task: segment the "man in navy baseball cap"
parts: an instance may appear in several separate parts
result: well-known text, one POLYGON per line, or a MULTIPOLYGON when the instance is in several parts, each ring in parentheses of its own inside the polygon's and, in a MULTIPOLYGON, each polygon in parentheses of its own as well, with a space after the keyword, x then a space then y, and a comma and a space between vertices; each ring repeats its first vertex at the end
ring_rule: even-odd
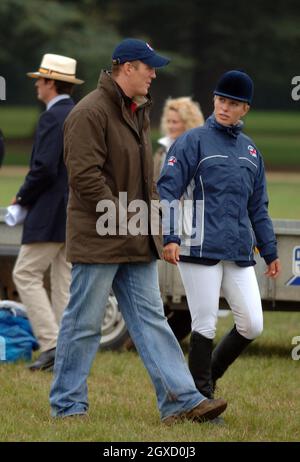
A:
POLYGON ((127 38, 118 44, 115 49, 112 56, 113 64, 122 64, 126 62, 136 61, 140 61, 153 68, 158 68, 167 65, 171 59, 158 55, 151 46, 147 43, 139 39, 127 38))
POLYGON ((63 316, 55 358, 54 377, 50 394, 52 416, 58 418, 88 414, 87 378, 98 348, 101 331, 101 321, 104 317, 109 291, 113 286, 134 343, 149 373, 155 388, 161 419, 166 426, 186 419, 200 423, 215 418, 226 409, 227 403, 222 399, 207 399, 199 393, 187 368, 180 348, 165 316, 158 283, 156 260, 161 253, 161 237, 151 229, 141 233, 127 217, 126 209, 138 201, 144 205, 141 209, 140 223, 152 225, 152 205, 157 196, 153 175, 153 163, 149 121, 152 102, 148 91, 156 74, 156 68, 168 64, 169 60, 156 54, 152 48, 141 40, 126 39, 117 46, 114 52, 111 72, 103 69, 96 89, 83 98, 69 116, 65 126, 65 159, 71 188, 76 187, 76 194, 71 194, 68 218, 68 256, 71 261, 79 262, 72 277, 70 301, 63 316), (94 210, 102 207, 109 208, 109 222, 107 227, 105 217, 101 226, 94 210), (77 281, 84 281, 84 290, 78 290, 77 281), (126 194, 125 203, 120 195, 126 194), (68 354, 64 353, 67 345, 68 354), (80 240, 75 238, 80 234, 80 240))

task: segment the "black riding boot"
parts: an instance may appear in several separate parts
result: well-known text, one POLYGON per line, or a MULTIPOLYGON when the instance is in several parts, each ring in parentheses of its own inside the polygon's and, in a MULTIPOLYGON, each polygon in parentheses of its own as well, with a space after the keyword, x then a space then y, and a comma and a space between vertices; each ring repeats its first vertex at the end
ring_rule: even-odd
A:
POLYGON ((197 332, 192 332, 190 341, 189 358, 189 368, 194 380, 197 389, 206 397, 210 399, 213 399, 213 394, 211 378, 211 362, 212 346, 213 340, 207 338, 203 336, 197 332))
POLYGON ((216 381, 221 377, 227 369, 242 352, 252 341, 252 340, 247 339, 237 332, 235 325, 232 330, 224 336, 215 348, 212 354, 211 371, 213 390, 214 390, 216 381))

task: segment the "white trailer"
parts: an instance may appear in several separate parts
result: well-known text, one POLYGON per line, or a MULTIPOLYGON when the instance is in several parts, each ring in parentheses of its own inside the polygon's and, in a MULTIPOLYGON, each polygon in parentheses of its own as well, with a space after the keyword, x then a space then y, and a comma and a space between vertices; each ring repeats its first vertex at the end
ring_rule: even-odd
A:
MULTIPOLYGON (((255 269, 259 284, 264 310, 285 311, 300 311, 300 220, 273 220, 276 235, 278 243, 279 254, 282 265, 282 273, 275 281, 264 276, 266 266, 263 259, 257 256, 255 269)), ((176 266, 159 261, 159 278, 161 292, 169 322, 179 341, 190 332, 190 318, 185 293, 179 272, 176 266)), ((18 295, 12 281, 11 273, 19 249, 22 230, 22 226, 8 227, 4 221, 5 209, 0 209, 0 298, 17 300, 18 295)), ((101 348, 117 349, 125 345, 129 336, 115 298, 112 293, 108 302, 106 314, 102 328, 101 348)), ((227 308, 226 300, 220 298, 220 308, 227 308)))

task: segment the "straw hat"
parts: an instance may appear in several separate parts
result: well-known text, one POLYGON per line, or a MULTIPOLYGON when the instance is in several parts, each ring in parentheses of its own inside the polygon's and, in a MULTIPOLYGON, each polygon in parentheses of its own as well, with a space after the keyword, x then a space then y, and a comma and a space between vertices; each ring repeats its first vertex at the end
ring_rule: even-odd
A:
POLYGON ((71 58, 59 55, 53 54, 45 54, 42 59, 42 61, 39 70, 36 72, 30 72, 26 75, 32 78, 45 78, 67 82, 75 84, 81 84, 85 81, 75 78, 77 60, 71 58))

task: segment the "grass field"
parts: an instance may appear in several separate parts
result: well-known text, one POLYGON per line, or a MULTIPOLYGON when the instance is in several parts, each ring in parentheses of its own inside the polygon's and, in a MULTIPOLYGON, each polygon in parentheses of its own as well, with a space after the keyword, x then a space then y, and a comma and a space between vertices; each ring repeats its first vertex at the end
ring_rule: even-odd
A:
MULTIPOLYGON (((267 168, 277 169, 282 168, 300 171, 300 112, 258 111, 253 109, 245 119, 245 133, 252 137, 257 146, 263 154, 267 168)), ((38 105, 26 107, 18 107, 2 106, 0 109, 0 127, 3 131, 6 140, 7 154, 5 160, 5 165, 28 165, 31 148, 31 141, 40 111, 38 105)), ((157 140, 160 136, 159 131, 153 127, 152 134, 153 149, 157 149, 157 140)))
POLYGON ((258 111, 252 110, 245 119, 245 133, 251 137, 263 155, 266 166, 270 168, 277 168, 281 166, 288 168, 295 168, 300 170, 300 117, 299 113, 268 111, 258 111))
MULTIPOLYGON (((48 393, 51 381, 51 373, 31 373, 25 369, 24 364, 1 365, 1 385, 0 402, 1 414, 0 441, 101 441, 111 442, 122 441, 137 442, 142 441, 155 442, 232 441, 300 441, 299 403, 300 399, 299 376, 299 362, 291 359, 292 337, 300 335, 299 320, 300 313, 269 313, 265 314, 265 329, 263 334, 231 367, 218 384, 218 396, 224 397, 228 402, 228 408, 224 414, 225 426, 216 426, 209 423, 201 424, 186 422, 167 429, 160 422, 154 392, 146 372, 137 354, 133 352, 105 352, 97 354, 89 380, 90 411, 87 419, 80 418, 59 420, 52 420, 49 415, 48 393)), ((218 338, 233 324, 230 316, 219 319, 218 338)), ((183 344, 185 352, 188 344, 183 344)))
POLYGON ((279 173, 269 172, 267 174, 269 201, 269 210, 271 218, 300 219, 300 173, 279 173))
MULTIPOLYGON (((300 400, 299 375, 299 362, 291 359, 292 338, 300 335, 300 313, 269 313, 265 314, 265 327, 263 335, 236 361, 219 383, 217 395, 225 398, 228 402, 224 426, 216 426, 209 423, 202 424, 184 423, 167 429, 160 423, 153 388, 138 356, 133 352, 102 352, 97 354, 89 380, 90 413, 87 419, 52 420, 49 415, 48 395, 52 376, 48 373, 31 374, 23 364, 0 364, 1 389, 0 398, 1 419, 0 441, 52 441, 85 441, 114 442, 118 441, 181 442, 285 441, 294 442, 300 440, 299 404, 300 400)), ((268 173, 268 185, 270 200, 270 213, 273 218, 285 218, 300 219, 300 165, 298 154, 300 150, 300 117, 298 113, 257 113, 250 113, 247 119, 246 130, 254 139, 264 154, 267 166, 280 167, 284 161, 284 165, 297 173, 268 173)), ((38 114, 38 108, 6 111, 0 109, 0 126, 11 141, 8 145, 5 167, 0 170, 0 206, 8 205, 21 184, 28 168, 7 166, 16 163, 27 166, 30 150, 30 143, 20 144, 15 140, 31 136, 38 114)), ((219 319, 218 338, 232 325, 232 317, 219 319)), ((182 346, 187 353, 187 342, 182 346)), ((159 133, 153 132, 156 140, 159 133)))
POLYGON ((22 139, 31 137, 33 135, 36 124, 40 111, 39 106, 38 105, 34 106, 0 106, 0 127, 3 132, 6 139, 22 139))
MULTIPOLYGON (((300 195, 300 173, 292 173, 285 172, 281 173, 268 173, 268 187, 270 199, 270 215, 274 218, 300 219, 300 203, 299 199, 300 195)), ((27 168, 23 167, 19 167, 5 166, 0 172, 0 207, 7 206, 18 190, 27 171, 27 168)))

